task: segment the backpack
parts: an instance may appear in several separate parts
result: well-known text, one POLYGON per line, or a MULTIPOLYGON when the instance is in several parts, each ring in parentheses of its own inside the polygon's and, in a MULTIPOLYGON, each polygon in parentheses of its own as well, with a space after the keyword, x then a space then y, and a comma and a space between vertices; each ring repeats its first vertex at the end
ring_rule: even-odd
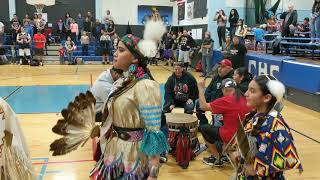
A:
POLYGON ((40 64, 40 62, 38 60, 32 59, 30 61, 30 66, 39 66, 40 64))

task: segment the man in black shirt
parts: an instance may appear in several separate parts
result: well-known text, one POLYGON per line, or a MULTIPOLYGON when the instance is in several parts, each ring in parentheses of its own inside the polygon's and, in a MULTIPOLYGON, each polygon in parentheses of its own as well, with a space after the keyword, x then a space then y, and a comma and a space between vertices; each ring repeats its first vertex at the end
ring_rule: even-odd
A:
POLYGON ((165 97, 164 110, 163 108, 164 113, 168 113, 172 111, 174 107, 180 107, 184 108, 184 113, 191 114, 193 114, 193 112, 195 104, 195 100, 198 99, 198 90, 197 83, 194 77, 189 73, 183 70, 183 63, 181 62, 177 62, 174 64, 174 68, 175 72, 170 76, 165 85, 165 97))
POLYGON ((231 55, 231 59, 233 67, 233 69, 238 69, 240 67, 244 67, 245 56, 247 52, 245 45, 241 44, 239 38, 240 37, 234 36, 233 39, 233 44, 232 44, 230 49, 231 55))
POLYGON ((166 65, 168 65, 168 62, 172 60, 173 54, 173 45, 174 41, 171 36, 172 35, 168 32, 165 38, 164 39, 165 50, 164 51, 164 59, 166 62, 167 60, 166 65))
MULTIPOLYGON (((223 95, 222 91, 220 87, 223 80, 227 78, 232 78, 233 74, 232 62, 226 58, 219 63, 220 65, 220 67, 218 69, 218 74, 215 78, 214 76, 213 78, 209 85, 206 89, 205 94, 206 102, 211 102, 223 96, 223 95)), ((205 112, 200 109, 199 101, 197 99, 196 104, 197 117, 200 121, 200 126, 206 124, 208 124, 208 120, 204 114, 205 112)))
POLYGON ((178 61, 180 62, 184 62, 184 65, 186 69, 188 68, 190 59, 189 58, 189 52, 191 48, 195 46, 195 43, 193 39, 188 33, 186 30, 184 30, 182 35, 179 40, 180 48, 178 61))

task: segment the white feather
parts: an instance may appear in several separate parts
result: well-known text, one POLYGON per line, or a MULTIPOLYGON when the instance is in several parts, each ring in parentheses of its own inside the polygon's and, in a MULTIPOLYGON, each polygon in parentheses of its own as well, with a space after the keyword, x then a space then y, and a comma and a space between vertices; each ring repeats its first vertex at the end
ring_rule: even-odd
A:
POLYGON ((163 22, 161 21, 156 21, 150 20, 150 22, 149 20, 145 26, 144 33, 144 39, 147 40, 159 41, 166 31, 166 28, 163 22))
POLYGON ((272 95, 276 97, 277 101, 280 102, 284 96, 285 92, 285 87, 280 81, 274 80, 269 80, 267 84, 269 90, 272 95))
POLYGON ((138 44, 139 51, 146 57, 155 57, 158 49, 157 46, 156 42, 152 40, 141 40, 138 44))

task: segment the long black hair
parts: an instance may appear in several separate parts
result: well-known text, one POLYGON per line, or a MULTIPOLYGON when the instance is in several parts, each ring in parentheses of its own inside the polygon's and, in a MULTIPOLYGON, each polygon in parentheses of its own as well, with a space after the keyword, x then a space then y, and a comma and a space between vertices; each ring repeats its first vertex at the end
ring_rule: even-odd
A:
POLYGON ((277 101, 276 97, 273 95, 271 93, 267 85, 267 84, 269 81, 270 80, 277 80, 273 77, 268 75, 261 75, 256 77, 255 76, 254 80, 258 85, 260 87, 260 91, 261 89, 263 95, 268 95, 269 93, 272 97, 270 102, 269 100, 267 107, 267 113, 266 111, 267 115, 272 109, 277 101))
POLYGON ((241 81, 248 82, 246 81, 251 81, 253 77, 252 78, 252 74, 248 72, 247 68, 243 67, 241 67, 235 70, 235 71, 239 76, 243 77, 243 80, 241 81))
POLYGON ((231 9, 229 17, 230 18, 233 16, 237 18, 239 18, 239 14, 237 10, 235 9, 231 9), (232 15, 232 11, 234 11, 234 15, 232 15))

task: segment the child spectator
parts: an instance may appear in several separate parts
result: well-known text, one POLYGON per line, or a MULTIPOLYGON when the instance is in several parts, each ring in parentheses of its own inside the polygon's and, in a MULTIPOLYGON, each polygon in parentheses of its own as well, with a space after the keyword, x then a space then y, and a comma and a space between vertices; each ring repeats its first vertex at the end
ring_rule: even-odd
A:
POLYGON ((65 50, 63 46, 61 44, 58 51, 59 55, 60 65, 64 64, 64 56, 65 50))
POLYGON ((34 35, 33 39, 35 43, 35 56, 38 58, 36 58, 39 62, 39 64, 43 66, 43 59, 44 51, 46 40, 46 36, 42 34, 40 30, 38 30, 37 34, 34 35))
POLYGON ((108 59, 110 49, 111 41, 111 39, 107 32, 108 31, 101 30, 101 32, 103 32, 100 38, 100 41, 101 53, 103 57, 103 58, 102 64, 106 64, 105 63, 109 64, 109 57, 108 59))
POLYGON ((310 34, 306 33, 311 31, 310 30, 309 18, 305 18, 303 24, 302 24, 297 27, 300 32, 304 32, 307 34, 301 34, 299 35, 307 38, 310 38, 310 34))
POLYGON ((69 37, 68 35, 67 40, 65 43, 65 47, 67 52, 68 58, 69 65, 70 64, 75 65, 75 63, 72 56, 73 55, 73 51, 74 51, 76 47, 73 41, 72 42, 70 35, 69 37))
POLYGON ((70 25, 71 33, 72 41, 77 42, 77 37, 79 32, 78 25, 74 19, 73 19, 71 24, 70 25))
POLYGON ((260 28, 260 25, 258 24, 256 24, 256 27, 251 30, 253 31, 255 38, 255 51, 257 51, 257 47, 259 43, 260 45, 261 46, 264 39, 264 30, 260 28))
POLYGON ((88 56, 88 47, 90 43, 90 39, 86 32, 84 31, 83 31, 80 41, 81 41, 82 49, 82 56, 88 56))

